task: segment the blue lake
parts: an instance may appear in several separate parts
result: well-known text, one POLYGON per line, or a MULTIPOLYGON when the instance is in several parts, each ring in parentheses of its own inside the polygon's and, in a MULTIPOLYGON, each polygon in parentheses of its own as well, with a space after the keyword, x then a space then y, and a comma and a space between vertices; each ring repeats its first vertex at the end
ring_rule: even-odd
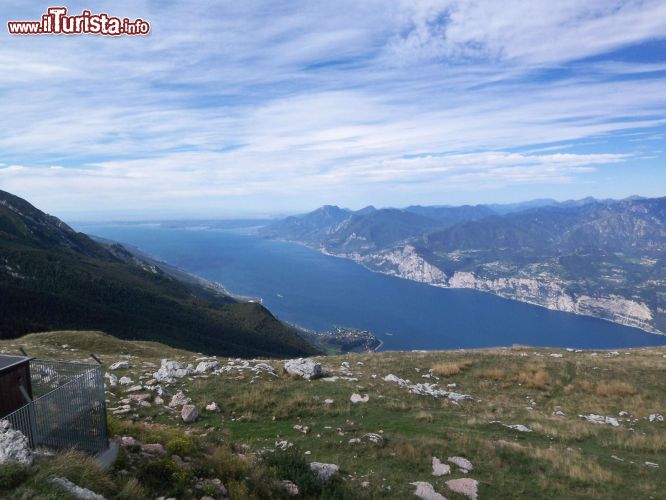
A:
POLYGON ((384 342, 383 350, 442 349, 523 345, 603 349, 657 345, 666 345, 666 338, 601 320, 553 311, 469 290, 448 290, 370 272, 353 262, 328 256, 299 245, 266 240, 239 232, 205 229, 169 229, 152 225, 90 224, 75 224, 79 231, 133 245, 145 252, 191 273, 220 282, 232 293, 262 298, 264 303, 278 318, 318 331, 330 330, 336 325, 370 330, 384 342))

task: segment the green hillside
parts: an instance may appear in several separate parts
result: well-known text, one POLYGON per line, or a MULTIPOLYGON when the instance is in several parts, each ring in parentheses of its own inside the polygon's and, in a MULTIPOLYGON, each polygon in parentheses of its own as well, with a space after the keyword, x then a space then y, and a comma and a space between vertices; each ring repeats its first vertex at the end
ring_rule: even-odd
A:
POLYGON ((74 231, 57 218, 46 215, 25 201, 0 190, 0 338, 10 338, 33 332, 57 329, 100 329, 120 338, 155 340, 174 346, 214 354, 249 356, 281 356, 310 354, 317 351, 297 335, 295 330, 279 321, 258 303, 240 303, 227 295, 191 281, 176 279, 149 261, 143 261, 118 246, 109 247, 100 244, 83 234, 74 231))
POLYGON ((666 348, 624 350, 617 352, 525 348, 427 352, 389 352, 316 358, 331 378, 308 381, 285 374, 282 361, 267 361, 276 374, 257 368, 261 360, 246 362, 217 357, 218 370, 186 376, 163 388, 173 395, 182 390, 201 413, 196 423, 183 423, 180 407, 169 407, 170 395, 159 400, 150 379, 163 357, 196 366, 199 355, 150 342, 128 342, 94 332, 56 332, 0 342, 0 351, 16 352, 21 345, 32 355, 49 359, 86 359, 90 351, 98 355, 106 366, 127 359, 130 368, 108 372, 134 382, 107 388, 110 428, 122 449, 114 468, 105 472, 80 455, 67 453, 37 460, 30 471, 0 469, 0 491, 8 498, 68 498, 45 481, 52 475, 63 476, 110 499, 171 497, 180 498, 224 497, 216 487, 218 479, 231 499, 290 498, 281 481, 295 482, 303 499, 414 499, 415 482, 429 483, 435 491, 450 500, 468 498, 452 490, 452 480, 475 480, 479 499, 595 499, 662 498, 666 487, 666 423, 657 416, 666 414, 666 394, 663 389, 666 348), (437 389, 469 395, 472 399, 460 400, 410 392, 411 386, 428 383, 437 389), (310 462, 333 463, 340 469, 329 481, 319 481, 310 471, 310 462), (448 458, 466 458, 474 467, 465 473, 448 458), (433 458, 451 468, 446 475, 433 475, 433 458), (352 394, 367 395, 367 402, 351 403, 352 394), (598 415, 605 423, 593 423, 583 418, 598 415), (400 386, 389 374, 411 382, 400 386), (204 409, 215 401, 220 410, 204 409))

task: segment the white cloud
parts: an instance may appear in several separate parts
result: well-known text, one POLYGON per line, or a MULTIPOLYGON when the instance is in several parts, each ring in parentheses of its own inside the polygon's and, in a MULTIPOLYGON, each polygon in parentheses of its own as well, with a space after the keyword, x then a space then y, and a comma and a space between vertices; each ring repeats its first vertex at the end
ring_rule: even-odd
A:
MULTIPOLYGON (((148 1, 100 2, 94 9, 149 20, 153 33, 147 38, 107 39, 96 37, 1 37, 0 63, 11 70, 0 73, 0 161, 29 167, 0 167, 0 187, 29 197, 54 211, 131 205, 138 210, 176 206, 200 209, 273 204, 286 210, 346 197, 362 204, 375 195, 389 204, 431 190, 469 190, 534 183, 570 183, 602 169, 648 157, 660 141, 642 141, 644 150, 608 144, 608 138, 629 130, 656 137, 666 118, 665 62, 599 60, 583 63, 575 61, 660 37, 666 33, 666 5, 656 1, 468 2, 444 1, 308 3, 254 2, 171 3, 148 1), (558 77, 544 77, 540 71, 566 68, 558 77)), ((37 19, 41 13, 35 6, 17 2, 2 5, 3 18, 37 19)), ((70 12, 85 7, 73 4, 70 12)))

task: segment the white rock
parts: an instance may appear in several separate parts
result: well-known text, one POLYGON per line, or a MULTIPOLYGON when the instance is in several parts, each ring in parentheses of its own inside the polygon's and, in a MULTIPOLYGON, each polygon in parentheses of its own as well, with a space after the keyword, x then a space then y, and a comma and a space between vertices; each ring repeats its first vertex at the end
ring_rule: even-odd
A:
POLYGON ((562 354, 558 353, 552 353, 551 352, 550 357, 557 358, 562 358, 563 356, 562 354))
POLYGON ((325 463, 316 462, 312 462, 310 465, 310 469, 316 474, 318 479, 325 481, 331 478, 339 469, 338 465, 325 463))
POLYGON ((293 443, 291 443, 286 440, 282 440, 280 441, 276 441, 275 444, 275 448, 282 450, 285 450, 293 446, 293 443))
POLYGON ((585 416, 580 414, 579 417, 583 418, 589 422, 596 424, 608 424, 617 427, 620 425, 617 419, 612 417, 592 414, 585 416))
POLYGON ((213 402, 209 404, 204 408, 208 411, 214 412, 218 412, 220 411, 220 407, 219 406, 216 402, 213 402))
POLYGON ((478 483, 476 480, 468 478, 463 478, 461 479, 456 479, 447 481, 446 484, 448 488, 457 493, 464 495, 473 500, 476 500, 478 497, 478 483))
POLYGON ((330 405, 334 404, 334 400, 332 399, 325 399, 324 402, 326 405, 330 405))
POLYGON ((393 374, 388 374, 390 375, 385 376, 383 380, 389 382, 393 382, 398 384, 399 385, 406 385, 410 382, 401 378, 400 378, 393 374))
POLYGON ((0 420, 0 465, 12 462, 16 462, 23 465, 31 465, 33 458, 28 439, 21 431, 12 428, 11 423, 7 420, 0 420))
POLYGON ((289 496, 297 497, 300 493, 297 485, 294 483, 288 480, 283 480, 279 482, 281 483, 281 485, 285 491, 286 491, 289 496))
POLYGON ((119 361, 113 364, 107 369, 111 370, 128 369, 129 367, 129 362, 127 361, 119 361))
POLYGON ((133 383, 133 381, 131 378, 127 377, 121 377, 119 380, 119 384, 122 385, 129 385, 133 383))
POLYGON ((80 487, 65 478, 59 477, 53 477, 48 480, 49 483, 59 486, 70 494, 70 495, 79 500, 106 500, 103 496, 95 493, 91 490, 80 487))
POLYGON ((415 489, 414 495, 424 500, 446 500, 446 498, 434 490, 433 486, 429 483, 425 482, 413 482, 412 485, 416 486, 416 491, 415 489))
POLYGON ((652 462, 647 461, 645 462, 644 462, 646 466, 654 468, 659 468, 659 464, 652 462))
POLYGON ((191 403, 191 399, 185 395, 182 391, 178 391, 172 398, 169 404, 169 407, 175 407, 180 406, 187 405, 191 403))
POLYGON ((186 423, 191 423, 197 420, 199 414, 197 408, 193 405, 186 404, 182 408, 181 412, 181 416, 182 420, 186 423))
POLYGON ((664 417, 660 414, 657 413, 649 415, 648 420, 649 418, 649 422, 662 422, 664 421, 664 417))
POLYGON ((116 375, 108 373, 107 374, 106 372, 105 377, 109 382, 109 387, 114 387, 116 386, 118 382, 118 378, 116 375))
POLYGON ((197 366, 195 369, 196 374, 197 373, 204 373, 208 371, 212 371, 217 369, 218 367, 219 369, 219 363, 216 361, 201 361, 197 366))
POLYGON ((513 425, 507 425, 507 427, 518 431, 521 432, 533 432, 532 430, 525 426, 521 424, 515 424, 513 425))
POLYGON ((284 370, 291 375, 300 377, 308 380, 324 376, 324 373, 320 363, 308 358, 298 358, 289 360, 284 363, 284 370))
POLYGON ((162 359, 160 368, 157 372, 153 373, 153 377, 160 382, 175 383, 176 379, 182 378, 186 376, 191 375, 194 371, 192 365, 188 365, 175 361, 166 359, 162 359))
POLYGON ((369 396, 370 395, 366 394, 362 396, 360 394, 354 393, 350 396, 350 400, 353 404, 362 403, 367 403, 369 400, 369 396))
POLYGON ((432 457, 432 474, 435 476, 441 476, 450 474, 451 470, 450 466, 441 462, 437 457, 432 457))
POLYGON ((274 375, 276 374, 275 369, 269 365, 265 363, 258 363, 258 364, 254 366, 255 370, 264 371, 270 373, 274 375))
POLYGON ((380 434, 374 433, 366 433, 363 437, 375 444, 379 444, 379 445, 383 444, 384 440, 382 436, 380 434))
POLYGON ((467 459, 463 457, 455 456, 451 457, 448 457, 448 461, 456 465, 462 469, 466 471, 470 471, 473 470, 473 464, 467 459))

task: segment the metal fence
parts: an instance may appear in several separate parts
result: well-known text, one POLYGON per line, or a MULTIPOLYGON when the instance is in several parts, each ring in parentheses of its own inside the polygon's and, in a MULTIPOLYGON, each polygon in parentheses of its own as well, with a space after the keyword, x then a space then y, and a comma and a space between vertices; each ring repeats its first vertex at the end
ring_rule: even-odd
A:
POLYGON ((30 360, 31 380, 34 399, 23 407, 3 418, 9 420, 15 428, 21 430, 28 438, 32 447, 44 446, 59 449, 73 448, 91 452, 104 451, 108 446, 108 438, 104 389, 104 371, 101 366, 70 362, 30 360))

